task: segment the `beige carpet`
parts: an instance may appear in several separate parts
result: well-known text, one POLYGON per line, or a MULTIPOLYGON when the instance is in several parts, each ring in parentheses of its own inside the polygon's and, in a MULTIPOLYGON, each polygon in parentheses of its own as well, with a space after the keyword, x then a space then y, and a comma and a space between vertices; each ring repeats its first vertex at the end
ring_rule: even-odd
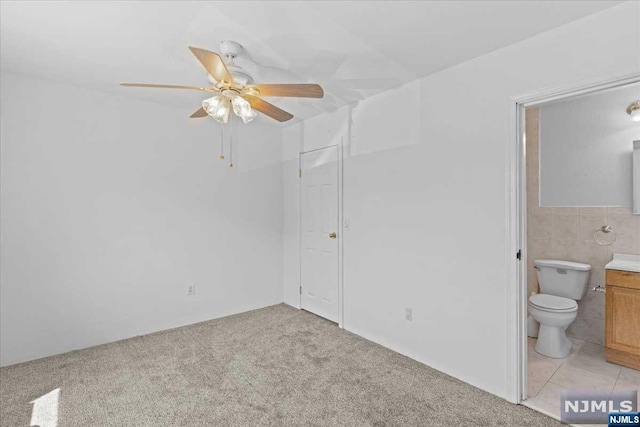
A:
POLYGON ((283 305, 278 305, 256 311, 33 361, 0 369, 0 422, 2 426, 29 426, 34 408, 34 422, 46 427, 56 417, 60 426, 407 426, 556 426, 558 422, 525 407, 514 405, 387 349, 340 329, 336 325, 308 313, 283 305))

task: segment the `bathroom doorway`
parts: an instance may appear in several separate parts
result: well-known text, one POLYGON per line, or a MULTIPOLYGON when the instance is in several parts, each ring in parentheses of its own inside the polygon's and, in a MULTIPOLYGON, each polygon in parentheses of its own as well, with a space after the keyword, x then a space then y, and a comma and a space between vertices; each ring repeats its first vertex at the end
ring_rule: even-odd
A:
MULTIPOLYGON (((515 109, 513 128, 519 142, 513 158, 512 226, 511 233, 518 258, 511 275, 517 283, 514 319, 518 362, 517 401, 555 418, 560 418, 560 396, 563 391, 577 389, 609 392, 623 390, 640 390, 640 370, 634 362, 636 347, 640 352, 640 324, 634 325, 635 318, 626 323, 625 344, 632 361, 612 357, 611 339, 611 307, 617 287, 611 286, 607 300, 607 284, 617 264, 613 263, 620 255, 631 263, 635 256, 640 267, 640 215, 634 214, 633 158, 635 141, 640 139, 640 119, 633 106, 640 98, 640 75, 531 95, 513 100, 515 109)), ((640 304, 640 286, 636 298, 631 304, 640 304)), ((637 154, 640 161, 640 141, 637 154)))

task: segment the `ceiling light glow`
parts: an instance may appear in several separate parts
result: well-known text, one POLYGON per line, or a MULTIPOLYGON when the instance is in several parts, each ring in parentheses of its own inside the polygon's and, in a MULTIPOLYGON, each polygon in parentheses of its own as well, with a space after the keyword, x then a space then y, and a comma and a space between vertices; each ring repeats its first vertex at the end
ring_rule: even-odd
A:
POLYGON ((239 117, 240 117, 245 124, 251 122, 258 115, 251 107, 248 101, 240 96, 235 96, 232 101, 233 109, 234 113, 239 117))
POLYGON ((212 117, 217 121, 224 124, 228 122, 231 108, 229 99, 223 96, 216 95, 203 101, 202 104, 202 108, 212 117))
POLYGON ((630 116, 632 121, 636 122, 640 122, 640 101, 636 101, 630 105, 629 106, 626 111, 630 116))

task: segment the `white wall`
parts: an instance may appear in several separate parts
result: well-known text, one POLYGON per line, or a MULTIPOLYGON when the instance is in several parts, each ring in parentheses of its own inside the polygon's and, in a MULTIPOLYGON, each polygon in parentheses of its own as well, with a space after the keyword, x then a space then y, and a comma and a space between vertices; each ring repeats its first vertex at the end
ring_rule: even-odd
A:
POLYGON ((283 225, 282 229, 283 235, 283 301, 290 305, 300 308, 300 265, 299 250, 300 239, 299 235, 300 219, 300 191, 298 175, 299 171, 299 153, 302 148, 304 123, 298 123, 283 129, 283 172, 282 177, 283 199, 283 225))
POLYGON ((633 141, 640 138, 640 124, 632 121, 626 111, 628 105, 640 98, 640 83, 540 106, 540 206, 622 206, 632 209, 632 163, 633 141))
MULTIPOLYGON (((351 230, 342 233, 344 246, 344 324, 345 328, 497 395, 507 397, 507 306, 516 302, 507 300, 507 289, 518 285, 507 281, 506 209, 508 133, 508 97, 540 89, 598 77, 640 72, 640 3, 630 2, 419 80, 399 89, 358 103, 351 112, 312 119, 301 125, 303 150, 337 140, 321 126, 341 129, 345 136, 344 187, 344 217, 350 219, 351 230), (413 323, 403 320, 405 307, 413 307, 413 323)), ((297 168, 293 168, 291 159, 296 143, 294 135, 288 141, 285 134, 284 192, 285 210, 297 208, 297 168)), ((298 246, 291 224, 285 224, 285 267, 295 268, 298 246)), ((285 270, 285 302, 297 306, 295 274, 285 270)), ((288 211, 287 217, 294 222, 297 214, 288 211)))
POLYGON ((281 129, 253 124, 242 128, 234 170, 219 161, 219 128, 210 120, 191 121, 188 117, 194 108, 178 108, 1 73, 1 217, 0 356, 2 365, 10 364, 266 306, 282 302, 282 208, 281 129), (196 295, 186 296, 187 282, 196 282, 196 295))

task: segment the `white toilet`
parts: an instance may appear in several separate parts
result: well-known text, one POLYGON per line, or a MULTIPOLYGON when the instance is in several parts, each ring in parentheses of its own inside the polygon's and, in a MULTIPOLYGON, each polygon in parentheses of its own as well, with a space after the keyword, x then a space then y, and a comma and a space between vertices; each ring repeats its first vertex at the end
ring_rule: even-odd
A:
POLYGON ((565 358, 571 351, 571 342, 566 338, 565 330, 576 319, 578 308, 576 301, 582 299, 586 292, 591 266, 587 264, 557 260, 535 260, 534 264, 537 274, 541 293, 530 296, 528 304, 529 312, 540 325, 538 333, 538 338, 535 351, 546 356, 556 358, 565 358))

